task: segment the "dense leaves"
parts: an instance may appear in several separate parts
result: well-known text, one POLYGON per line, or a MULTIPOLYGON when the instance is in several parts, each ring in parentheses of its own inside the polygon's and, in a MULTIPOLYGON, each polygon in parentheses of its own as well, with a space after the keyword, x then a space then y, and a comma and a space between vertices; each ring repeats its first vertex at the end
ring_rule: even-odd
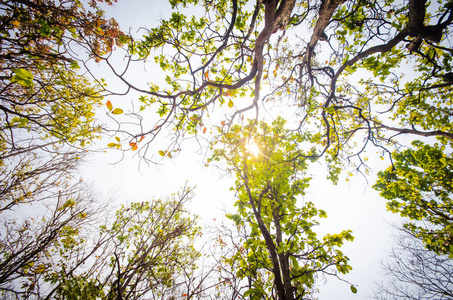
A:
POLYGON ((242 296, 250 296, 254 299, 298 299, 311 294, 318 271, 334 275, 347 273, 352 269, 348 264, 348 259, 339 249, 345 241, 353 241, 350 230, 335 234, 328 234, 319 239, 313 227, 319 224, 316 219, 326 217, 326 213, 316 208, 312 202, 300 198, 307 187, 310 179, 305 172, 308 166, 308 160, 304 157, 310 154, 298 149, 296 145, 307 138, 297 133, 288 131, 284 127, 285 122, 279 118, 270 125, 263 123, 255 124, 252 120, 245 127, 235 126, 220 140, 224 148, 216 149, 214 158, 225 160, 236 176, 236 186, 237 200, 235 204, 237 212, 228 216, 238 228, 242 228, 247 234, 236 241, 237 250, 226 262, 231 265, 232 273, 239 279, 243 279, 249 288, 242 296), (258 149, 253 156, 251 152, 253 142, 258 149))
POLYGON ((453 160, 450 154, 445 154, 438 145, 430 146, 417 141, 413 143, 414 149, 408 149, 394 155, 395 164, 379 174, 379 179, 373 187, 381 192, 381 196, 388 200, 387 206, 389 210, 412 220, 404 226, 417 237, 422 239, 427 248, 439 254, 448 254, 453 258, 453 202, 452 198, 453 160))

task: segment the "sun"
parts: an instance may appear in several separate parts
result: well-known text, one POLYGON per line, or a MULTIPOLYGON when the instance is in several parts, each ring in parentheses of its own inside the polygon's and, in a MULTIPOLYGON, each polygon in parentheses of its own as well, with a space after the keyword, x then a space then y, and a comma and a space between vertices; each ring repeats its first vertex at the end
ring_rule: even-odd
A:
POLYGON ((252 155, 256 157, 257 156, 260 154, 260 149, 259 147, 254 140, 249 140, 247 143, 246 148, 247 152, 251 153, 252 155))

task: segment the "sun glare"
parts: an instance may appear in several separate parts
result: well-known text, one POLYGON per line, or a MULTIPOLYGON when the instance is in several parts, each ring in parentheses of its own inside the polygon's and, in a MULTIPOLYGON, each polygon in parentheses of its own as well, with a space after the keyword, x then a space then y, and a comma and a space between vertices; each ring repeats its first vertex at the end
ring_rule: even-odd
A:
POLYGON ((254 156, 256 157, 257 156, 260 154, 260 150, 258 145, 257 145, 255 141, 251 140, 247 141, 246 150, 254 156))

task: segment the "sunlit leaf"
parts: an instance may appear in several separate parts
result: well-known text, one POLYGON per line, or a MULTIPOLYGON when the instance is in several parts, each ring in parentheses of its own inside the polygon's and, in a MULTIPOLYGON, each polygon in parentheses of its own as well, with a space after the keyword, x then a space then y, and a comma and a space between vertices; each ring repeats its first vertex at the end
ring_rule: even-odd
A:
POLYGON ((112 114, 118 115, 123 113, 123 110, 119 108, 115 108, 112 112, 112 114))

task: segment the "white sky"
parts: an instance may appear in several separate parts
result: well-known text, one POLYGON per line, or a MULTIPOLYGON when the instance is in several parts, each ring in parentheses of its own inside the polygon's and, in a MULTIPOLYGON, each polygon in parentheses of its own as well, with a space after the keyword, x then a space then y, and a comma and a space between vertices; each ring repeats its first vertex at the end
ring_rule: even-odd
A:
MULTIPOLYGON (((394 222, 400 219, 386 211, 385 202, 371 186, 375 181, 375 176, 369 176, 367 185, 364 178, 353 177, 349 183, 345 182, 344 175, 336 187, 326 180, 322 168, 316 165, 311 172, 317 171, 305 199, 315 202, 317 207, 326 211, 329 218, 322 219, 318 232, 335 233, 351 228, 355 237, 354 243, 348 243, 341 249, 350 259, 353 270, 345 279, 357 286, 358 294, 352 294, 349 285, 334 278, 328 278, 327 284, 321 286, 319 300, 338 299, 366 299, 371 295, 375 280, 379 282, 380 274, 379 261, 385 257, 385 251, 389 251, 391 227, 386 222, 394 222)), ((205 156, 197 154, 198 147, 190 143, 185 143, 181 154, 174 159, 164 159, 159 167, 142 165, 138 170, 139 157, 131 157, 132 151, 120 162, 116 163, 118 158, 113 150, 91 156, 91 163, 83 168, 83 177, 94 182, 95 187, 105 195, 113 195, 117 203, 148 200, 159 197, 164 197, 177 192, 188 182, 188 186, 197 186, 191 206, 192 211, 202 216, 204 222, 209 223, 215 218, 219 221, 224 215, 224 208, 230 208, 235 201, 234 196, 229 190, 233 183, 232 178, 222 177, 224 174, 212 167, 204 168, 205 156)), ((107 16, 115 17, 125 31, 130 27, 134 33, 138 27, 150 28, 168 14, 168 2, 162 1, 119 0, 117 4, 107 9, 107 16)), ((126 107, 135 96, 130 95, 122 98, 109 98, 115 106, 126 107)), ((370 158, 370 166, 376 166, 374 171, 385 168, 389 162, 370 158)), ((134 79, 142 82, 151 81, 155 72, 148 70, 149 77, 138 76, 134 79)), ((105 145, 112 140, 101 140, 101 145, 105 145)), ((99 118, 103 119, 105 112, 101 110, 99 118)), ((109 86, 114 88, 117 83, 113 81, 109 86)), ((110 79, 107 71, 102 77, 110 79)))

